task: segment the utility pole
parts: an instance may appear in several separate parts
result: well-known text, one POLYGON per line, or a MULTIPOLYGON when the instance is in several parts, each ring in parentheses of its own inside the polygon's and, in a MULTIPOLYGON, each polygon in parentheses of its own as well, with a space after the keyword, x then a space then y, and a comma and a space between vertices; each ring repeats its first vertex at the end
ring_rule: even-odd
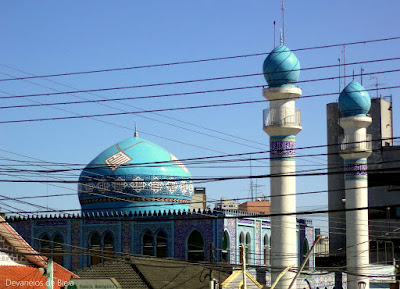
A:
POLYGON ((243 282, 243 289, 247 289, 246 271, 246 252, 245 247, 243 243, 241 243, 240 246, 240 255, 242 260, 242 264, 243 282))
POLYGON ((46 284, 47 289, 53 289, 54 272, 53 269, 53 260, 49 259, 47 263, 46 276, 47 277, 46 284))

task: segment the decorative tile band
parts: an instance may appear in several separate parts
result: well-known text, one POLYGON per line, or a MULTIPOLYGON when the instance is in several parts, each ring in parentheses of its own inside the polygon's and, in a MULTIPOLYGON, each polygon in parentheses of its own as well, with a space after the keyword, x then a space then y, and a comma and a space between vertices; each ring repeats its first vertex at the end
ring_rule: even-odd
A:
MULTIPOLYGON (((94 203, 107 202, 111 202, 126 201, 124 200, 136 202, 141 201, 139 202, 146 201, 154 201, 165 202, 180 203, 189 204, 192 202, 189 200, 182 199, 168 198, 164 198, 144 197, 130 197, 128 198, 124 198, 123 200, 108 198, 101 198, 91 199, 81 200, 80 202, 81 204, 94 203)), ((142 205, 144 204, 140 204, 138 205, 142 205)))
POLYGON ((123 197, 127 194, 132 195, 163 195, 167 197, 173 197, 173 196, 190 198, 193 193, 193 186, 192 181, 188 179, 160 176, 151 176, 143 175, 139 176, 125 175, 121 175, 113 177, 104 177, 100 178, 88 177, 81 177, 84 181, 80 180, 78 188, 79 194, 82 197, 86 196, 89 197, 93 193, 97 194, 116 195, 123 197))
POLYGON ((367 166, 367 159, 363 158, 361 159, 355 159, 345 160, 345 177, 346 181, 351 180, 366 180, 368 179, 367 166))
POLYGON ((270 156, 272 161, 275 160, 294 160, 295 158, 295 137, 293 136, 273 136, 271 137, 270 138, 270 156))

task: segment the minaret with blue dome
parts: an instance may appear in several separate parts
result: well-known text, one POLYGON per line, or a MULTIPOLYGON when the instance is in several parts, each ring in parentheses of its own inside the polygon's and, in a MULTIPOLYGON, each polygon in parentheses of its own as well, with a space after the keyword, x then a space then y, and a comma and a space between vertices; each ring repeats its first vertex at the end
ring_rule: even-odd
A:
MULTIPOLYGON (((295 159, 295 137, 301 130, 301 111, 295 107, 295 100, 301 96, 302 90, 296 86, 300 73, 300 62, 287 46, 281 45, 271 51, 263 65, 263 73, 269 87, 263 89, 263 95, 269 102, 269 109, 264 109, 263 129, 270 137, 270 174, 278 176, 270 179, 271 203, 271 214, 276 216, 271 216, 271 257, 271 267, 279 269, 271 272, 273 284, 283 269, 298 263, 297 257, 296 208, 296 179, 294 175, 296 170, 295 159)), ((294 276, 294 272, 288 271, 275 287, 284 289, 288 288, 294 276)))
POLYGON ((339 97, 339 108, 342 115, 340 119, 340 125, 344 130, 344 139, 340 146, 340 154, 345 163, 345 196, 346 200, 345 204, 346 212, 346 256, 348 276, 348 289, 355 289, 360 288, 359 284, 366 284, 363 288, 369 289, 368 268, 369 264, 368 209, 359 210, 368 207, 368 187, 367 158, 372 154, 371 145, 371 139, 366 130, 372 121, 371 117, 367 115, 371 106, 371 99, 366 89, 354 80, 344 88, 339 97))
POLYGON ((191 202, 193 191, 193 186, 190 173, 183 163, 170 153, 161 147, 149 141, 139 137, 136 128, 134 136, 118 143, 108 148, 92 160, 81 173, 79 180, 78 193, 83 213, 124 213, 141 214, 150 212, 188 210, 191 202))

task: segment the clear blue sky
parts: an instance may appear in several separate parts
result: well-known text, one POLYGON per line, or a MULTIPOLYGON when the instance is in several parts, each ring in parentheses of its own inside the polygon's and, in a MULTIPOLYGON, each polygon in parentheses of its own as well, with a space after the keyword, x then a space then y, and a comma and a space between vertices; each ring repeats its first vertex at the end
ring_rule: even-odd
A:
MULTIPOLYGON (((0 77, 38 75, 144 65, 268 52, 274 48, 273 20, 277 23, 276 35, 277 43, 281 24, 281 1, 204 1, 1 1, 0 6, 1 39, 0 52, 0 77)), ((262 129, 262 110, 268 107, 266 103, 140 115, 11 124, 0 124, 0 149, 52 162, 86 164, 104 149, 132 135, 135 119, 141 136, 162 146, 181 159, 228 153, 238 153, 267 150, 268 138, 262 129), (188 122, 235 136, 229 137, 183 123, 177 120, 188 122), (223 138, 227 141, 171 126, 166 123, 223 138)), ((400 36, 399 1, 300 1, 286 0, 286 45, 291 49, 400 36)), ((256 73, 260 73, 265 56, 156 68, 142 69, 24 81, 0 82, 0 96, 66 91, 147 84, 256 73)), ((33 118, 68 116, 75 114, 113 113, 122 110, 130 111, 220 103, 259 100, 263 100, 261 88, 244 90, 107 103, 108 106, 93 104, 23 109, 1 109, 0 121, 33 118)), ((262 75, 252 77, 186 84, 61 96, 32 97, 27 99, 2 100, 0 106, 46 102, 117 97, 129 97, 261 85, 266 84, 262 75)), ((302 109, 303 131, 297 136, 297 147, 326 145, 326 103, 337 101, 338 95, 299 99, 296 105, 302 109)), ((353 62, 398 57, 400 40, 351 46, 346 47, 346 61, 353 62)), ((16 184, 0 183, 1 193, 10 197, 74 192, 76 185, 66 185, 70 190, 46 184, 16 184)), ((337 64, 343 47, 325 49, 295 52, 303 68, 337 64)), ((249 197, 249 180, 205 184, 209 201, 224 197, 249 197)), ((242 168, 208 168, 189 166, 192 176, 207 176, 246 175, 250 173, 249 162, 228 164, 242 168)), ((304 95, 338 92, 338 79, 300 84, 304 95)), ((326 208, 327 194, 297 196, 299 210, 326 208)), ((326 176, 320 177, 304 177, 297 180, 298 192, 325 190, 327 186, 326 176)), ((80 208, 77 196, 29 201, 59 209, 80 208)), ((302 71, 300 80, 338 76, 338 68, 302 71)), ((298 169, 326 168, 326 157, 298 159, 298 169)), ((363 65, 366 73, 399 68, 400 61, 363 65)), ((400 73, 380 74, 379 82, 383 86, 396 86, 400 73)), ((386 90, 383 95, 394 94, 395 135, 399 136, 398 127, 399 115, 397 90, 386 90)), ((268 162, 253 162, 253 175, 269 173, 268 162)), ((269 195, 269 184, 267 180, 259 180, 259 194, 269 195)), ((0 158, 29 160, 23 157, 0 151, 0 158)), ((364 86, 371 89, 376 81, 364 76, 364 86)), ((302 154, 326 153, 326 149, 301 151, 302 154)), ((30 210, 34 208, 15 203, 7 203, 16 207, 30 210)), ((1 160, 3 166, 16 166, 13 162, 1 160)), ((361 65, 357 65, 353 67, 358 74, 361 65)), ((11 179, 9 175, 3 174, 0 178, 11 179)), ((31 179, 33 175, 29 174, 23 178, 31 179)), ((52 176, 38 176, 49 180, 52 176)), ((77 180, 77 172, 71 179, 77 180)), ((346 73, 352 74, 350 67, 346 73)))

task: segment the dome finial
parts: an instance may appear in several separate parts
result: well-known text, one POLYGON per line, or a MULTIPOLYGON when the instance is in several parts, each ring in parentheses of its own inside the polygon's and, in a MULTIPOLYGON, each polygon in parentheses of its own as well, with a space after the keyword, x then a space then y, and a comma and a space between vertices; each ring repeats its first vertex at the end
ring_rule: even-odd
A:
POLYGON ((135 126, 134 137, 139 137, 137 129, 137 124, 135 119, 135 126))

